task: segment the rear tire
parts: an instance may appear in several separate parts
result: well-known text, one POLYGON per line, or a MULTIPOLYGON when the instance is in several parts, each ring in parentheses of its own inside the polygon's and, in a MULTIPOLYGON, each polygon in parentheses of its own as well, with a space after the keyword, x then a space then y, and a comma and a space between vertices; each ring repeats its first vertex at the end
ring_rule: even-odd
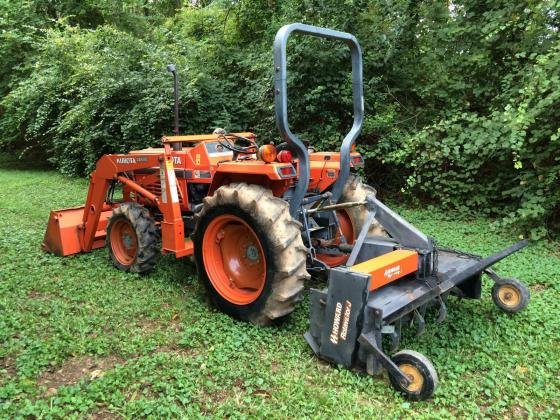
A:
MULTIPOLYGON (((346 243, 350 245, 354 243, 368 217, 368 211, 365 206, 357 206, 340 210, 335 213, 337 217, 340 230, 344 237, 346 243)), ((363 183, 358 176, 351 174, 347 182, 340 198, 339 203, 365 201, 368 195, 375 195, 376 191, 371 187, 363 183)), ((325 253, 318 253, 316 258, 331 267, 336 267, 346 263, 350 254, 337 254, 333 255, 325 253)), ((384 236, 388 236, 386 232, 375 219, 368 232, 369 235, 384 236)), ((335 244, 341 243, 338 232, 335 244)))
MULTIPOLYGON (((351 174, 345 186, 339 201, 339 203, 362 201, 364 201, 368 195, 376 196, 376 192, 374 188, 364 183, 358 175, 351 174)), ((345 210, 351 220, 354 231, 354 237, 357 238, 363 226, 367 219, 368 211, 365 206, 358 206, 345 209, 345 210)), ((371 226, 368 235, 387 236, 386 232, 376 219, 371 226)))
POLYGON ((301 225, 290 217, 288 203, 261 186, 242 183, 235 183, 220 187, 214 194, 204 199, 204 206, 198 219, 194 237, 194 253, 199 276, 209 293, 211 300, 222 311, 238 319, 266 326, 290 314, 301 299, 305 280, 309 278, 306 268, 307 251, 301 238, 301 225))
POLYGON ((144 206, 134 203, 125 203, 114 209, 107 226, 106 243, 111 261, 116 268, 123 271, 145 274, 152 270, 155 265, 159 250, 158 244, 159 236, 155 223, 149 212, 144 206))

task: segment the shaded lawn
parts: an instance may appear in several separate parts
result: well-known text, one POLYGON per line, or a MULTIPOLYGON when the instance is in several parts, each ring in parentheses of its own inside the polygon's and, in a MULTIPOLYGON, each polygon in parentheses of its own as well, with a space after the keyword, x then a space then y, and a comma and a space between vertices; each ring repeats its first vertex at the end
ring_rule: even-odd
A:
MULTIPOLYGON (((560 416, 558 397, 560 389, 560 258, 557 244, 540 242, 498 264, 500 273, 522 279, 531 287, 532 297, 528 310, 514 317, 501 312, 491 303, 489 282, 485 283, 482 301, 449 299, 449 315, 444 325, 430 325, 422 337, 405 336, 401 347, 419 350, 432 360, 440 376, 440 386, 431 402, 409 403, 393 392, 386 377, 369 377, 325 364, 315 358, 301 336, 307 327, 308 301, 304 300, 290 319, 279 328, 259 328, 232 320, 211 308, 189 262, 163 256, 153 273, 145 277, 122 273, 111 266, 105 249, 62 259, 42 252, 40 246, 50 209, 82 205, 86 195, 87 180, 69 179, 53 172, 0 168, 0 417, 31 416, 180 416, 287 417, 300 416, 317 417, 488 416, 493 417, 560 416)), ((401 213, 444 245, 488 255, 517 240, 513 235, 492 233, 486 219, 457 220, 451 215, 420 209, 405 209, 401 213)))

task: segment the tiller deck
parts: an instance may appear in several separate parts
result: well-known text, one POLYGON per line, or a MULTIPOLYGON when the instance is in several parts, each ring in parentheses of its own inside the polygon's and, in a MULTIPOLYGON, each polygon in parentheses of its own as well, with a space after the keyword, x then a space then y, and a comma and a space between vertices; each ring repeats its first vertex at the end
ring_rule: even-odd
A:
POLYGON ((517 312, 525 307, 529 297, 527 289, 516 280, 500 278, 490 267, 497 262, 526 246, 528 241, 521 241, 491 256, 484 258, 454 250, 438 248, 433 241, 372 196, 364 204, 368 207, 371 221, 375 216, 391 237, 367 236, 367 224, 358 237, 346 266, 329 269, 328 287, 322 290, 311 289, 310 330, 304 335, 315 354, 321 358, 348 368, 361 368, 371 375, 377 374, 386 369, 395 388, 411 399, 424 399, 430 397, 437 385, 437 374, 429 360, 417 352, 403 351, 389 357, 383 350, 383 342, 389 342, 388 351, 393 353, 399 347, 402 325, 416 323, 418 335, 425 330, 425 313, 430 306, 437 309, 437 322, 442 322, 447 315, 446 299, 451 294, 466 298, 477 299, 481 297, 481 276, 485 271, 496 284, 493 293, 494 301, 506 312, 517 312))

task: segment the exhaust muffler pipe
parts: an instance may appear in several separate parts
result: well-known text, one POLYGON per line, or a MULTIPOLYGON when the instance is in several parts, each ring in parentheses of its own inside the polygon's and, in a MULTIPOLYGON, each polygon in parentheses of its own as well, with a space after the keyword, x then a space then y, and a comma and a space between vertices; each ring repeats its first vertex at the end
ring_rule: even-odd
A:
MULTIPOLYGON (((178 136, 179 132, 179 92, 178 77, 176 68, 174 64, 170 64, 166 66, 168 72, 172 73, 174 81, 174 124, 173 133, 178 136)), ((173 151, 178 151, 182 150, 182 142, 173 142, 171 144, 173 151)))

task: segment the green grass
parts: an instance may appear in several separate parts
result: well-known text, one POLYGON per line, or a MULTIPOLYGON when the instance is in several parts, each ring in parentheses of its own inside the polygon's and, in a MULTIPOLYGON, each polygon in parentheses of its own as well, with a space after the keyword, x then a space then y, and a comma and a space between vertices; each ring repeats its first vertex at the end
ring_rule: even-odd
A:
MULTIPOLYGON (((386 377, 370 377, 325 364, 315 358, 302 337, 307 327, 308 303, 305 299, 290 319, 279 328, 259 328, 233 320, 211 308, 189 262, 164 257, 151 275, 145 277, 119 272, 111 266, 105 249, 62 259, 42 252, 40 246, 50 209, 82 205, 88 185, 85 180, 67 179, 56 173, 9 168, 0 170, 0 417, 162 416, 305 417, 494 417, 560 417, 558 394, 560 389, 560 260, 557 243, 537 243, 497 265, 501 274, 520 278, 531 287, 532 299, 527 311, 512 317, 501 312, 492 304, 487 280, 482 300, 473 301, 449 299, 449 316, 443 325, 429 325, 423 337, 406 336, 402 346, 425 353, 433 362, 440 376, 440 385, 432 401, 408 404, 392 390, 386 377)), ((404 209, 403 215, 446 245, 487 255, 517 240, 513 235, 492 233, 486 219, 458 220, 451 215, 420 209, 404 209)))

